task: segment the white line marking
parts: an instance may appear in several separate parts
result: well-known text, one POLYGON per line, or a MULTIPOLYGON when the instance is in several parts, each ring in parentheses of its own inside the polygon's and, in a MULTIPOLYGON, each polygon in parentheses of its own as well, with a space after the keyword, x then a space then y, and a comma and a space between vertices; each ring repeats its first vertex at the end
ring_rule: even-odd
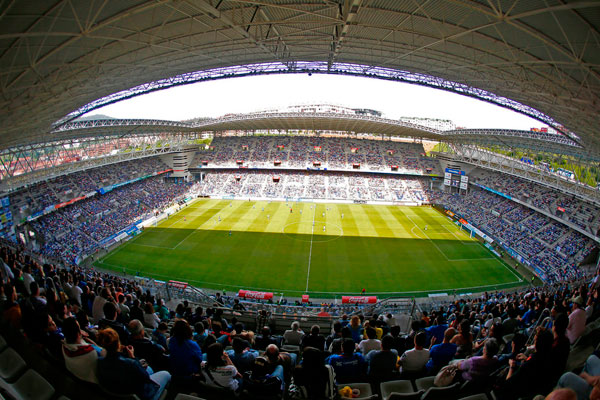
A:
POLYGON ((314 228, 316 212, 316 210, 317 206, 315 202, 314 206, 313 221, 312 220, 311 235, 310 246, 308 264, 306 287, 305 291, 308 291, 309 280, 311 263, 312 249, 313 244, 314 228))
POLYGON ((154 248, 168 249, 172 250, 174 248, 170 247, 162 246, 149 245, 145 244, 133 243, 130 242, 129 244, 131 245, 147 247, 154 248))
POLYGON ((219 212, 217 212, 210 218, 200 225, 195 229, 187 235, 176 245, 172 248, 171 249, 171 250, 175 250, 180 245, 195 232, 201 230, 202 227, 214 218, 218 216, 219 212))
MULTIPOLYGON (((447 256, 429 236, 413 221, 407 213, 405 213, 406 216, 414 225, 410 232, 414 234, 414 228, 416 228, 424 234, 427 239, 432 243, 445 258, 449 262, 458 262, 469 261, 490 260, 494 260, 497 258, 489 257, 474 258, 456 259, 451 259, 447 257, 447 256)), ((415 236, 420 237, 416 233, 415 236)))
MULTIPOLYGON (((451 288, 437 289, 413 291, 397 292, 369 292, 372 294, 394 294, 398 295, 402 294, 421 293, 427 293, 442 292, 458 290, 463 290, 484 288, 493 287, 499 287, 507 285, 511 285, 523 281, 512 281, 514 282, 509 282, 487 285, 476 286, 460 288, 451 288)), ((353 293, 345 292, 339 292, 323 291, 313 292, 296 290, 258 287, 244 286, 245 289, 260 290, 266 290, 274 292, 299 293, 309 293, 332 294, 360 294, 360 292, 353 293)), ((220 287, 224 286, 222 282, 199 281, 195 280, 189 280, 187 282, 214 285, 220 287)), ((100 259, 99 263, 126 270, 126 271, 139 272, 139 270, 121 267, 121 266, 105 262, 100 259)), ((155 273, 148 273, 149 276, 173 279, 173 275, 163 275, 155 273)), ((237 288, 243 288, 242 286, 234 285, 224 285, 227 286, 237 288)))

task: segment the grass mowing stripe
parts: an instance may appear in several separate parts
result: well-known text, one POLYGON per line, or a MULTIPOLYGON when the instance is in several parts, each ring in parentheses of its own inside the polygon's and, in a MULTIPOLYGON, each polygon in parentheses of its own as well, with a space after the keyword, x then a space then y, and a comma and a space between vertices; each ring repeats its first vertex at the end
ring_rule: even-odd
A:
POLYGON ((233 201, 233 207, 229 207, 230 201, 200 200, 194 209, 184 209, 151 235, 146 232, 134 240, 147 245, 174 246, 192 231, 201 228, 175 250, 124 245, 104 259, 107 263, 98 265, 109 269, 139 271, 142 276, 161 276, 219 289, 236 290, 240 288, 283 291, 290 294, 307 292, 314 297, 318 294, 330 297, 336 294, 358 294, 364 286, 370 294, 424 294, 428 291, 515 286, 513 271, 500 267, 500 260, 479 258, 473 262, 469 259, 474 253, 490 255, 483 247, 475 251, 472 246, 465 246, 441 226, 443 219, 434 219, 436 224, 424 235, 405 214, 419 222, 424 215, 429 219, 435 211, 428 208, 410 208, 394 206, 380 206, 292 203, 233 201), (221 224, 198 224, 217 212, 222 218, 221 224), (217 209, 199 218, 194 218, 199 209, 217 209), (433 249, 437 244, 448 258, 433 249), (226 233, 229 229, 235 230, 231 237, 226 233), (310 254, 310 273, 306 262, 310 254), (185 215, 186 221, 175 219, 185 215), (320 228, 325 224, 327 228, 325 233, 320 228), (316 228, 312 231, 312 217, 316 228), (165 226, 177 221, 171 228, 165 226))
POLYGON ((315 206, 314 210, 312 222, 311 233, 310 246, 309 250, 308 265, 307 271, 306 286, 305 291, 308 292, 309 280, 310 276, 311 260, 314 235, 315 219, 317 209, 315 206))

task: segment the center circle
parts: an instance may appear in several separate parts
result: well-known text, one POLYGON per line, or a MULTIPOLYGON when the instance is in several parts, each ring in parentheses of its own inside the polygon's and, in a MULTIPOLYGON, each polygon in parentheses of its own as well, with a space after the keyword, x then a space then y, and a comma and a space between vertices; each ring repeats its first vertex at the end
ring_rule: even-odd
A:
POLYGON ((327 242, 339 239, 343 234, 343 230, 340 225, 330 222, 315 220, 314 223, 314 228, 311 226, 313 222, 293 222, 283 226, 282 233, 286 236, 294 240, 296 240, 316 243, 321 242, 327 242), (289 231, 293 229, 297 232, 289 231), (297 226, 297 230, 293 228, 297 226), (322 230, 324 226, 326 230, 322 230))

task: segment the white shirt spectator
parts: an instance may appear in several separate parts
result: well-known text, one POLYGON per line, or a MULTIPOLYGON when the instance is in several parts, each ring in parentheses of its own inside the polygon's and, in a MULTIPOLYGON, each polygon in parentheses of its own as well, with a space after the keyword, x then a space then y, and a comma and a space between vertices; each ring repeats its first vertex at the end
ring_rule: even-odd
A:
POLYGON ((107 301, 106 299, 99 295, 97 295, 94 299, 94 301, 92 307, 92 317, 94 320, 96 322, 104 318, 103 305, 108 302, 107 301))
POLYGON ((358 346, 359 349, 363 355, 364 356, 365 356, 372 350, 381 350, 381 341, 377 339, 365 339, 360 342, 358 346))
POLYGON ((429 350, 425 349, 418 350, 416 349, 412 349, 407 351, 401 356, 400 361, 402 367, 402 371, 411 372, 417 372, 423 370, 429 359, 429 350))

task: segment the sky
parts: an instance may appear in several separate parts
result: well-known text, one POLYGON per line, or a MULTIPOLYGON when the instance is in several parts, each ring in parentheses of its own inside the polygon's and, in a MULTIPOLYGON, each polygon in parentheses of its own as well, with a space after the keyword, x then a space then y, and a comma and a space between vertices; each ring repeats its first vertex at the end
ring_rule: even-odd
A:
POLYGON ((422 117, 452 120, 458 126, 468 128, 495 128, 528 130, 533 127, 543 127, 542 123, 521 114, 465 96, 421 86, 370 78, 315 74, 282 74, 233 78, 202 82, 168 89, 132 98, 96 110, 87 115, 102 114, 117 118, 128 118, 182 120, 200 117, 217 117, 231 113, 241 113, 284 108, 291 105, 310 104, 331 104, 357 108, 368 108, 380 111, 388 118, 411 117, 422 117))

